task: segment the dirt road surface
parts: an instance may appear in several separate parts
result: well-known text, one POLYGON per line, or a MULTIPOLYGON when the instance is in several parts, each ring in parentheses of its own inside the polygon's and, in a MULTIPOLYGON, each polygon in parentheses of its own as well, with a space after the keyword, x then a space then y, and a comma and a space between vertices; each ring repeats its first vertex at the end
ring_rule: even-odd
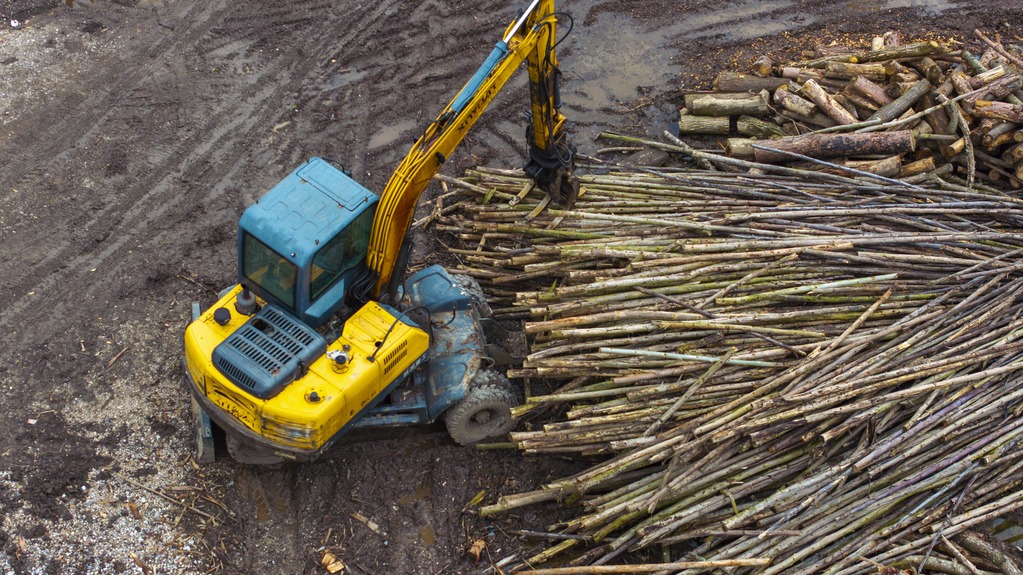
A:
MULTIPOLYGON (((437 426, 353 437, 320 462, 279 470, 249 469, 225 460, 201 469, 192 462, 187 398, 180 369, 181 337, 193 299, 207 305, 234 277, 236 220, 244 208, 307 157, 318 154, 344 162, 367 187, 379 190, 412 141, 470 75, 518 10, 520 2, 431 0, 326 2, 122 0, 73 3, 5 0, 0 7, 0 363, 0 573, 325 573, 318 560, 328 549, 354 573, 440 574, 484 572, 488 553, 477 564, 466 552, 473 539, 484 539, 492 559, 534 549, 508 531, 541 527, 558 515, 547 507, 485 523, 461 510, 482 489, 488 498, 534 487, 579 463, 460 448, 437 426)), ((564 0, 557 6, 574 17, 573 33, 559 48, 565 76, 564 98, 580 151, 591 153, 602 145, 593 139, 603 129, 654 135, 673 125, 679 85, 708 85, 714 70, 743 68, 762 52, 792 56, 823 39, 901 30, 906 38, 972 39, 975 27, 1020 41, 1021 5, 1015 0, 982 3, 911 0, 872 2, 564 0)), ((523 153, 523 115, 529 108, 522 76, 510 85, 443 170, 453 176, 470 165, 519 166, 523 153)), ((421 264, 438 258, 436 238, 425 238, 417 251, 421 264)))

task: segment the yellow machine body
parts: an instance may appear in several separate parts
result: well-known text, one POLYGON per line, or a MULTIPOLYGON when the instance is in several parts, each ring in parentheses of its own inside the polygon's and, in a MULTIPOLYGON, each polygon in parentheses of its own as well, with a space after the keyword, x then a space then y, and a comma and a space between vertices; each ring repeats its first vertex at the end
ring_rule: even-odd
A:
POLYGON ((203 406, 210 414, 222 414, 230 417, 218 417, 216 423, 251 442, 285 457, 305 459, 325 448, 334 437, 377 399, 383 397, 385 390, 409 372, 426 353, 429 343, 428 335, 420 329, 402 322, 376 302, 369 302, 346 321, 341 336, 329 345, 328 351, 313 362, 303 376, 283 388, 277 395, 265 400, 246 392, 230 381, 215 367, 211 359, 214 349, 248 320, 246 316, 233 313, 229 322, 221 326, 214 318, 214 311, 219 308, 230 309, 242 286, 236 286, 186 328, 186 363, 189 379, 199 393, 192 394, 212 404, 203 406), (341 364, 329 358, 332 352, 343 352, 349 360, 341 364))

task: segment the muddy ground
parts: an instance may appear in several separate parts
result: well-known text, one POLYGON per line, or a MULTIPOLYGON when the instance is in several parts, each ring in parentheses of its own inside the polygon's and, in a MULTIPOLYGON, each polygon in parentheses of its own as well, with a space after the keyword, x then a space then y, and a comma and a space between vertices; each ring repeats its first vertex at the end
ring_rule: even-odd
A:
MULTIPOLYGON (((340 159, 369 188, 379 190, 414 138, 478 65, 518 9, 520 2, 428 0, 327 2, 126 0, 65 3, 34 0, 0 0, 0 365, 0 573, 323 573, 317 562, 328 548, 355 573, 475 573, 484 570, 465 553, 472 539, 483 538, 493 559, 536 550, 509 531, 541 527, 557 517, 557 509, 539 508, 486 523, 461 510, 482 489, 488 497, 530 489, 581 464, 572 460, 533 460, 503 452, 480 452, 455 446, 440 425, 388 433, 364 433, 337 447, 321 462, 279 470, 248 469, 225 461, 201 468, 192 463, 187 399, 180 367, 181 337, 193 299, 207 304, 234 278, 235 226, 242 209, 310 155, 340 159)), ((580 151, 590 153, 603 146, 593 138, 605 128, 652 136, 673 125, 679 85, 708 86, 714 70, 743 68, 761 52, 789 56, 823 39, 900 29, 906 38, 972 39, 975 27, 1019 43, 1023 10, 1017 0, 980 3, 909 0, 874 2, 786 1, 564 0, 557 5, 576 19, 572 34, 560 47, 566 107, 580 151)), ((511 83, 443 170, 453 176, 469 165, 518 166, 523 153, 523 115, 529 106, 522 76, 511 83)), ((417 251, 421 263, 436 260, 442 238, 424 237, 417 251)))

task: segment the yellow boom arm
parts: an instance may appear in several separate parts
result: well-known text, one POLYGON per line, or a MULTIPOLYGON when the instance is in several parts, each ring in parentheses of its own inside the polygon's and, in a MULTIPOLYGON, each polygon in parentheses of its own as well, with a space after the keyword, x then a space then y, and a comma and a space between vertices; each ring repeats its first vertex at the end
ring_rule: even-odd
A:
MULTIPOLYGON (((372 227, 367 258, 368 267, 377 277, 370 296, 377 299, 395 271, 402 245, 420 195, 441 165, 463 139, 475 122, 524 60, 528 62, 532 110, 531 148, 548 151, 564 149, 564 118, 557 110, 557 63, 554 52, 556 36, 556 18, 553 11, 553 0, 534 0, 526 12, 508 27, 502 40, 473 77, 416 142, 390 178, 380 198, 372 227)), ((571 176, 571 165, 564 165, 558 180, 571 176)), ((551 182, 540 182, 543 187, 551 187, 551 182)))

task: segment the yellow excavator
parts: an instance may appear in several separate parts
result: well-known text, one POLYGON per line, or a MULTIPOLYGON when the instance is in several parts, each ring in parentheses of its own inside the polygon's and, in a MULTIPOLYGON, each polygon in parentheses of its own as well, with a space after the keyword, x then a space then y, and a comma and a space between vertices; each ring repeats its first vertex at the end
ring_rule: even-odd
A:
POLYGON ((255 465, 314 460, 352 428, 432 423, 442 417, 453 440, 464 445, 507 433, 514 424, 509 409, 517 403, 516 389, 494 365, 484 333, 490 310, 474 279, 432 265, 404 278, 413 213, 423 189, 523 61, 527 62, 531 101, 531 122, 527 130, 529 157, 524 168, 537 187, 559 204, 572 205, 579 189, 574 170, 574 148, 567 142, 565 118, 559 111, 559 72, 555 55, 557 19, 552 0, 535 0, 512 22, 480 68, 413 145, 379 196, 353 180, 344 168, 314 157, 293 171, 244 212, 238 224, 238 283, 222 292, 219 300, 204 312, 196 302, 184 338, 184 366, 197 429, 199 462, 214 461, 214 429, 222 429, 230 456, 243 463, 255 465))

